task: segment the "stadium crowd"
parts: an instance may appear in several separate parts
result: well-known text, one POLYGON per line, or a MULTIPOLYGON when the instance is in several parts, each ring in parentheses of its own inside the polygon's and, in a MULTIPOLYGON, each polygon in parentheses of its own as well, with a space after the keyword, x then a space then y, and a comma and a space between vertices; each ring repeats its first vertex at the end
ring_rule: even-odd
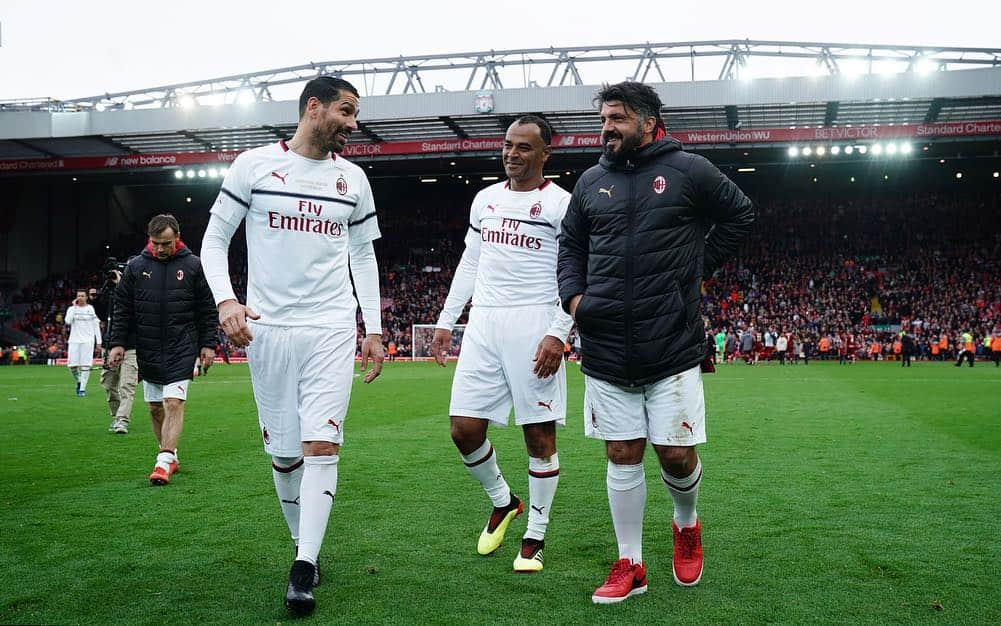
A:
MULTIPOLYGON (((945 193, 826 195, 819 194, 755 195, 758 214, 755 230, 742 252, 704 285, 704 312, 711 335, 724 334, 722 357, 753 362, 777 357, 776 342, 781 335, 788 357, 799 358, 898 358, 906 348, 919 358, 954 359, 963 348, 962 333, 972 334, 977 355, 989 355, 990 336, 1001 327, 1001 199, 990 193, 945 193)), ((379 220, 384 237, 377 242, 383 304, 384 341, 389 358, 410 358, 412 324, 433 324, 449 289, 453 271, 462 253, 468 208, 436 203, 432 206, 382 211, 379 220)), ((37 338, 27 348, 32 361, 66 355, 66 333, 61 319, 78 288, 100 290, 106 279, 101 269, 107 249, 88 253, 84 269, 26 285, 14 300, 27 306, 12 326, 37 338)), ((238 297, 245 300, 246 258, 241 227, 231 248, 231 270, 238 297)), ((122 260, 137 252, 136 241, 116 240, 109 251, 122 260)), ((197 252, 200 248, 201 223, 190 220, 183 239, 197 252)), ((231 356, 244 356, 241 350, 227 345, 231 356)))

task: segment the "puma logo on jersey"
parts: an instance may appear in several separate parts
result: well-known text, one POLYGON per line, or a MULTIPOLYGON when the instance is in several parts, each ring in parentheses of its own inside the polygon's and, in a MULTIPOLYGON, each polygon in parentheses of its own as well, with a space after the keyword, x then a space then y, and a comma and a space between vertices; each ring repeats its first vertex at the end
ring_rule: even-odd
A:
POLYGON ((283 182, 283 184, 286 184, 286 179, 288 175, 288 173, 282 175, 272 170, 271 175, 276 178, 277 178, 283 182))
POLYGON ((551 413, 552 409, 552 400, 547 403, 542 401, 538 401, 537 406, 543 407, 548 409, 551 413))
POLYGON ((610 199, 612 197, 612 193, 615 185, 611 185, 608 189, 602 187, 598 190, 599 195, 603 193, 607 195, 610 199))
POLYGON ((327 423, 335 428, 335 430, 339 433, 341 432, 341 428, 340 424, 335 422, 331 419, 327 419, 327 423))
POLYGON ((688 430, 691 434, 695 434, 692 427, 687 421, 683 421, 682 423, 682 427, 688 430))

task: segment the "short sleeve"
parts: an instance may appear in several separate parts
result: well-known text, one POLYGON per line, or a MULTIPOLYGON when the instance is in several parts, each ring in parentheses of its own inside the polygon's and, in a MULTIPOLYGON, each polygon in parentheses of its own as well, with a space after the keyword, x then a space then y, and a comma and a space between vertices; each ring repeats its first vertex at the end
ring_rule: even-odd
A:
POLYGON ((369 242, 381 237, 371 186, 366 176, 361 172, 361 190, 357 204, 349 217, 348 226, 349 240, 353 246, 369 242))
POLYGON ((249 209, 251 200, 250 165, 250 159, 245 152, 237 157, 229 168, 217 198, 210 212, 228 223, 237 226, 245 217, 249 209))

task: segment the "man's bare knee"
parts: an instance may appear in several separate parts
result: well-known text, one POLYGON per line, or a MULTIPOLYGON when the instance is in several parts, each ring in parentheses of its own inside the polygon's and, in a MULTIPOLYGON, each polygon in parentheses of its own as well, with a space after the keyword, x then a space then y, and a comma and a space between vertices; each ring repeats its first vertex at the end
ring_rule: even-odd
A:
POLYGON ((451 436, 454 443, 462 455, 466 455, 470 454, 483 445, 486 439, 487 425, 487 420, 457 416, 451 416, 451 436))
POLYGON ((304 456, 333 456, 339 454, 340 445, 332 442, 320 441, 309 441, 307 442, 302 442, 302 447, 304 456))
POLYGON ((695 469, 698 458, 697 451, 694 446, 685 447, 677 446, 668 446, 654 445, 662 468, 671 475, 681 478, 690 475, 695 469))
POLYGON ((617 441, 606 441, 606 453, 609 460, 613 463, 619 465, 634 465, 642 463, 646 439, 633 439, 635 440, 617 441))
POLYGON ((555 422, 545 422, 543 423, 524 425, 524 437, 527 451, 529 456, 534 458, 547 459, 556 453, 556 443, 555 422))

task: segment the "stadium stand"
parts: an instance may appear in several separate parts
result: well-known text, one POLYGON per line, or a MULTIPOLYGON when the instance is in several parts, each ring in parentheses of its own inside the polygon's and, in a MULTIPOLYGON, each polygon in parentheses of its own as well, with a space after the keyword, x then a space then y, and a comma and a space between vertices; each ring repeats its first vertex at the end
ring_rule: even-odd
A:
MULTIPOLYGON (((738 257, 704 285, 704 312, 714 332, 720 329, 738 334, 752 328, 759 353, 764 350, 763 332, 789 334, 816 358, 822 338, 828 337, 832 359, 841 336, 850 333, 863 357, 878 342, 880 358, 891 356, 894 338, 903 327, 917 339, 917 357, 931 358, 930 342, 945 335, 953 349, 961 332, 972 332, 982 352, 983 340, 1001 321, 1001 198, 990 192, 927 192, 904 195, 870 190, 853 193, 764 195, 755 198, 759 215, 753 235, 738 257)), ((411 324, 434 322, 448 290, 466 231, 465 208, 435 204, 435 208, 394 206, 380 216, 384 238, 379 242, 384 318, 384 342, 396 344, 399 358, 409 358, 411 324)), ((34 360, 54 354, 65 357, 65 341, 61 318, 77 287, 98 287, 104 279, 94 270, 49 278, 24 287, 16 300, 26 306, 14 327, 35 337, 28 350, 34 360)), ((231 266, 239 297, 244 298, 246 277, 241 234, 231 249, 231 266)), ((205 221, 192 214, 182 217, 187 243, 197 251, 205 221)), ((116 241, 111 251, 120 258, 127 258, 137 247, 134 239, 116 241)), ((99 267, 105 250, 89 252, 90 267, 99 267)), ((953 350, 935 356, 952 358, 953 350)), ((231 354, 242 357, 241 351, 231 347, 231 354)))

